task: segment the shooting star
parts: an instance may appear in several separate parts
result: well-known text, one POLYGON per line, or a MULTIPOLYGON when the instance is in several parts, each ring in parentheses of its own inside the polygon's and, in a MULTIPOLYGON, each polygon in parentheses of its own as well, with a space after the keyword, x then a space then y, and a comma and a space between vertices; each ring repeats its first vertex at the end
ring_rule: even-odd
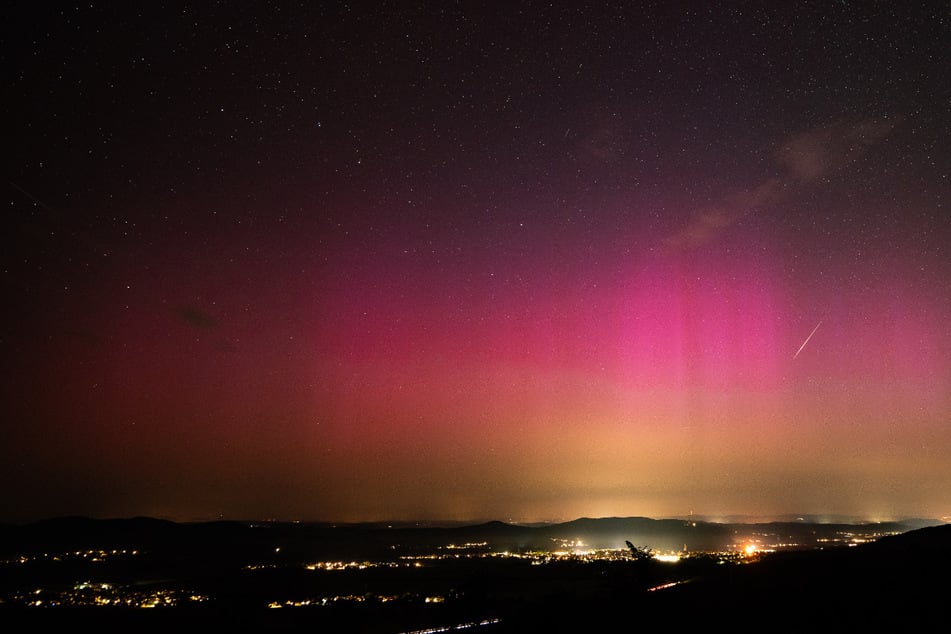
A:
POLYGON ((35 196, 12 181, 7 181, 10 185, 23 194, 45 209, 49 211, 53 211, 49 206, 35 196))
POLYGON ((806 345, 815 333, 821 324, 823 320, 821 318, 820 320, 802 344, 792 358, 794 359, 798 357, 798 355, 806 345))

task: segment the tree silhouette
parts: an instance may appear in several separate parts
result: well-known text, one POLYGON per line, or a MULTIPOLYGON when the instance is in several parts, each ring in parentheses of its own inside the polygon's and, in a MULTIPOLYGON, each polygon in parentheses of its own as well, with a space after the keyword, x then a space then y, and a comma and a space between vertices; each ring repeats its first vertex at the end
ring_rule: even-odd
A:
POLYGON ((634 545, 629 541, 625 542, 631 553, 633 558, 639 561, 653 558, 653 551, 649 548, 641 548, 634 545))

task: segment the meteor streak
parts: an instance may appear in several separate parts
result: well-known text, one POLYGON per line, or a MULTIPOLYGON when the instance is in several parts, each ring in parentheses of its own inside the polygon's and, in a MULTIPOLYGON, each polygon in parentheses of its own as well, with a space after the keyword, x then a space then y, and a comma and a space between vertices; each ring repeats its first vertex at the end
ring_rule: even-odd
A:
POLYGON ((801 351, 809 341, 815 333, 821 324, 823 320, 821 318, 820 320, 802 344, 792 358, 795 359, 801 351))

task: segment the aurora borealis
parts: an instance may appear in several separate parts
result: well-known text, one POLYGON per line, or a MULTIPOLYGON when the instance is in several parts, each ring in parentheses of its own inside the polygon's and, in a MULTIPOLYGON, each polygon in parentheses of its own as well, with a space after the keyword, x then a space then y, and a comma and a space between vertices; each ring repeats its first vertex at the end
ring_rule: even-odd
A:
POLYGON ((609 516, 847 515, 870 519, 951 516, 951 156, 951 17, 946 7, 864 3, 733 3, 609 3, 583 8, 527 2, 504 8, 464 3, 346 5, 273 2, 200 6, 16 8, 4 28, 5 197, 2 280, 6 307, 0 335, 4 374, 0 460, 7 521, 60 515, 329 520, 546 520, 609 516))

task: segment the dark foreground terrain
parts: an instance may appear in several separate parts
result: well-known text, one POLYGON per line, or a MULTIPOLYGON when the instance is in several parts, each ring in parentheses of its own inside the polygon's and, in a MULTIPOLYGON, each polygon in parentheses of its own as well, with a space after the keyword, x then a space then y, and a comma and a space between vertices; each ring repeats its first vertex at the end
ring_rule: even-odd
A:
MULTIPOLYGON (((254 526, 238 523, 191 526, 144 519, 103 522, 77 519, 23 527, 5 527, 0 592, 0 627, 5 631, 83 630, 146 632, 183 630, 349 632, 552 632, 710 629, 738 631, 945 631, 951 618, 951 525, 924 526, 851 546, 803 547, 733 562, 715 555, 686 557, 673 564, 624 554, 623 540, 615 558, 545 558, 539 550, 585 528, 589 539, 623 530, 646 541, 674 531, 677 540, 691 533, 676 533, 684 524, 662 526, 645 519, 593 521, 585 526, 526 528, 494 523, 472 527, 443 528, 254 526), (140 602, 169 598, 170 604, 146 609, 115 604, 131 596, 140 602), (79 605, 68 601, 79 596, 112 602, 105 605, 79 605), (522 549, 526 556, 498 556, 502 548, 522 549), (332 557, 341 564, 337 569, 320 568, 332 557)), ((706 532, 697 540, 729 540, 736 527, 690 525, 706 532)), ((842 527, 772 526, 769 530, 841 533, 842 527)))

